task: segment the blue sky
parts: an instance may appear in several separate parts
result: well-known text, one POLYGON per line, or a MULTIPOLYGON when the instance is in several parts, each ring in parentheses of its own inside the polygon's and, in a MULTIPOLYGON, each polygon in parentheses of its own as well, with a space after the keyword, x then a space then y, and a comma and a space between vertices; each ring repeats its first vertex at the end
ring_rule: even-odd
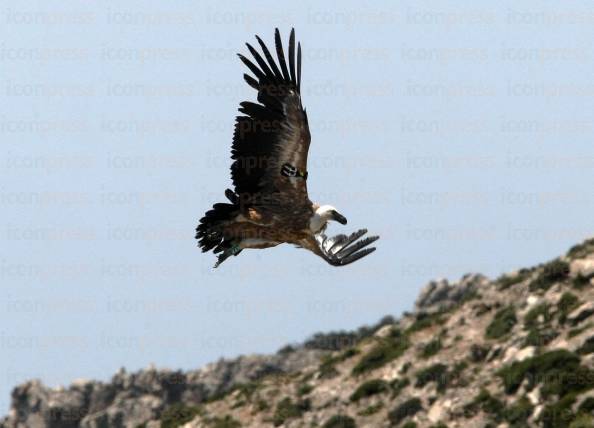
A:
POLYGON ((562 10, 536 1, 484 4, 468 1, 376 2, 362 9, 358 1, 343 1, 340 8, 303 1, 280 7, 278 2, 171 2, 142 1, 49 3, 0 1, 0 243, 0 410, 7 411, 11 387, 34 376, 51 385, 66 384, 79 377, 107 379, 122 366, 133 371, 153 363, 159 367, 192 369, 223 356, 272 351, 319 331, 356 327, 411 308, 421 286, 434 277, 456 279, 470 271, 491 276, 553 258, 594 231, 592 214, 594 55, 591 44, 594 9, 590 2, 564 1, 562 10), (235 55, 257 33, 269 44, 278 25, 285 39, 293 26, 304 50, 302 86, 312 132, 309 189, 312 200, 333 204, 349 219, 349 226, 334 225, 332 233, 366 227, 382 236, 376 254, 343 269, 335 269, 305 251, 286 246, 264 251, 247 251, 213 271, 214 255, 200 253, 193 238, 196 222, 230 184, 228 169, 233 122, 238 103, 255 95, 242 79, 244 68, 235 55))

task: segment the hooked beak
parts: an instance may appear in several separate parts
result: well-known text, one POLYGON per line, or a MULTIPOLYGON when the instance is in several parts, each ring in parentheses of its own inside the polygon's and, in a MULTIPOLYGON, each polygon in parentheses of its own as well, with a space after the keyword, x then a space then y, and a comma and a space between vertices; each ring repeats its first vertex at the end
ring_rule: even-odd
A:
POLYGON ((343 225, 346 225, 347 223, 347 219, 342 215, 336 211, 333 211, 333 219, 343 225))

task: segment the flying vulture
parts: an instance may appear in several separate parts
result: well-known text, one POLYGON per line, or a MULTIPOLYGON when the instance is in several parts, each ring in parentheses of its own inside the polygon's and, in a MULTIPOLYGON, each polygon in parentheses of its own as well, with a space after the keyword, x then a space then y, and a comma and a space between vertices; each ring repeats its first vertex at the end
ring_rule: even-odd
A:
POLYGON ((307 158, 311 139, 306 112, 301 103, 301 45, 295 46, 294 29, 290 33, 287 65, 279 31, 275 30, 276 61, 262 40, 256 36, 264 56, 249 44, 246 44, 256 63, 238 53, 239 58, 254 75, 243 74, 245 81, 258 92, 257 103, 246 101, 240 104, 241 115, 236 117, 232 148, 231 176, 235 189, 224 191, 229 203, 216 203, 202 218, 196 230, 196 237, 203 252, 212 251, 219 256, 215 268, 232 255, 237 256, 245 248, 261 249, 289 243, 311 251, 332 265, 343 266, 352 263, 373 252, 375 248, 368 247, 378 236, 363 237, 368 231, 363 228, 349 235, 340 234, 330 238, 325 235, 328 220, 333 220, 345 225, 348 221, 332 205, 322 205, 310 202, 307 189, 307 158))

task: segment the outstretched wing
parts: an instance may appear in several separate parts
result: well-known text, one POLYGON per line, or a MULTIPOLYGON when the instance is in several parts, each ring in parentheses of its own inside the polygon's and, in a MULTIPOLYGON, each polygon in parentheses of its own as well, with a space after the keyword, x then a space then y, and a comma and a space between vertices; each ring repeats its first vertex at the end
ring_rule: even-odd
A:
POLYGON ((321 257, 330 264, 336 266, 343 266, 354 262, 362 258, 375 251, 376 247, 367 248, 370 244, 378 240, 380 236, 370 236, 361 240, 360 238, 367 233, 367 229, 362 229, 347 236, 342 234, 332 237, 328 237, 324 234, 320 233, 310 240, 305 247, 321 257))
POLYGON ((262 40, 256 36, 262 50, 264 58, 249 43, 247 46, 257 65, 242 55, 238 54, 243 63, 248 67, 255 77, 244 73, 244 78, 248 84, 258 91, 257 99, 259 103, 241 102, 239 110, 244 114, 236 118, 232 150, 232 160, 231 173, 236 193, 245 201, 258 205, 258 202, 273 195, 274 206, 291 204, 292 208, 311 205, 308 198, 306 182, 307 174, 307 159, 310 142, 310 135, 306 113, 302 106, 300 91, 301 69, 301 48, 298 44, 295 65, 295 33, 291 31, 289 43, 288 67, 286 62, 279 31, 275 30, 275 41, 278 65, 262 40))

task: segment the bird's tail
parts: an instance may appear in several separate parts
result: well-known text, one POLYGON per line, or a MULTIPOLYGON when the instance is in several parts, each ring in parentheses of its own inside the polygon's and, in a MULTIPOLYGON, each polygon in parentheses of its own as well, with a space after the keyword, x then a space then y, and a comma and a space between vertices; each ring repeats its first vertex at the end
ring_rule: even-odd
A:
POLYGON ((220 203, 214 204, 213 208, 205 213, 196 229, 196 238, 203 252, 212 251, 216 254, 220 253, 217 262, 214 267, 217 267, 230 256, 239 254, 241 250, 235 242, 224 235, 223 227, 225 223, 231 220, 237 215, 239 207, 239 201, 237 195, 228 188, 225 193, 231 203, 220 203))

